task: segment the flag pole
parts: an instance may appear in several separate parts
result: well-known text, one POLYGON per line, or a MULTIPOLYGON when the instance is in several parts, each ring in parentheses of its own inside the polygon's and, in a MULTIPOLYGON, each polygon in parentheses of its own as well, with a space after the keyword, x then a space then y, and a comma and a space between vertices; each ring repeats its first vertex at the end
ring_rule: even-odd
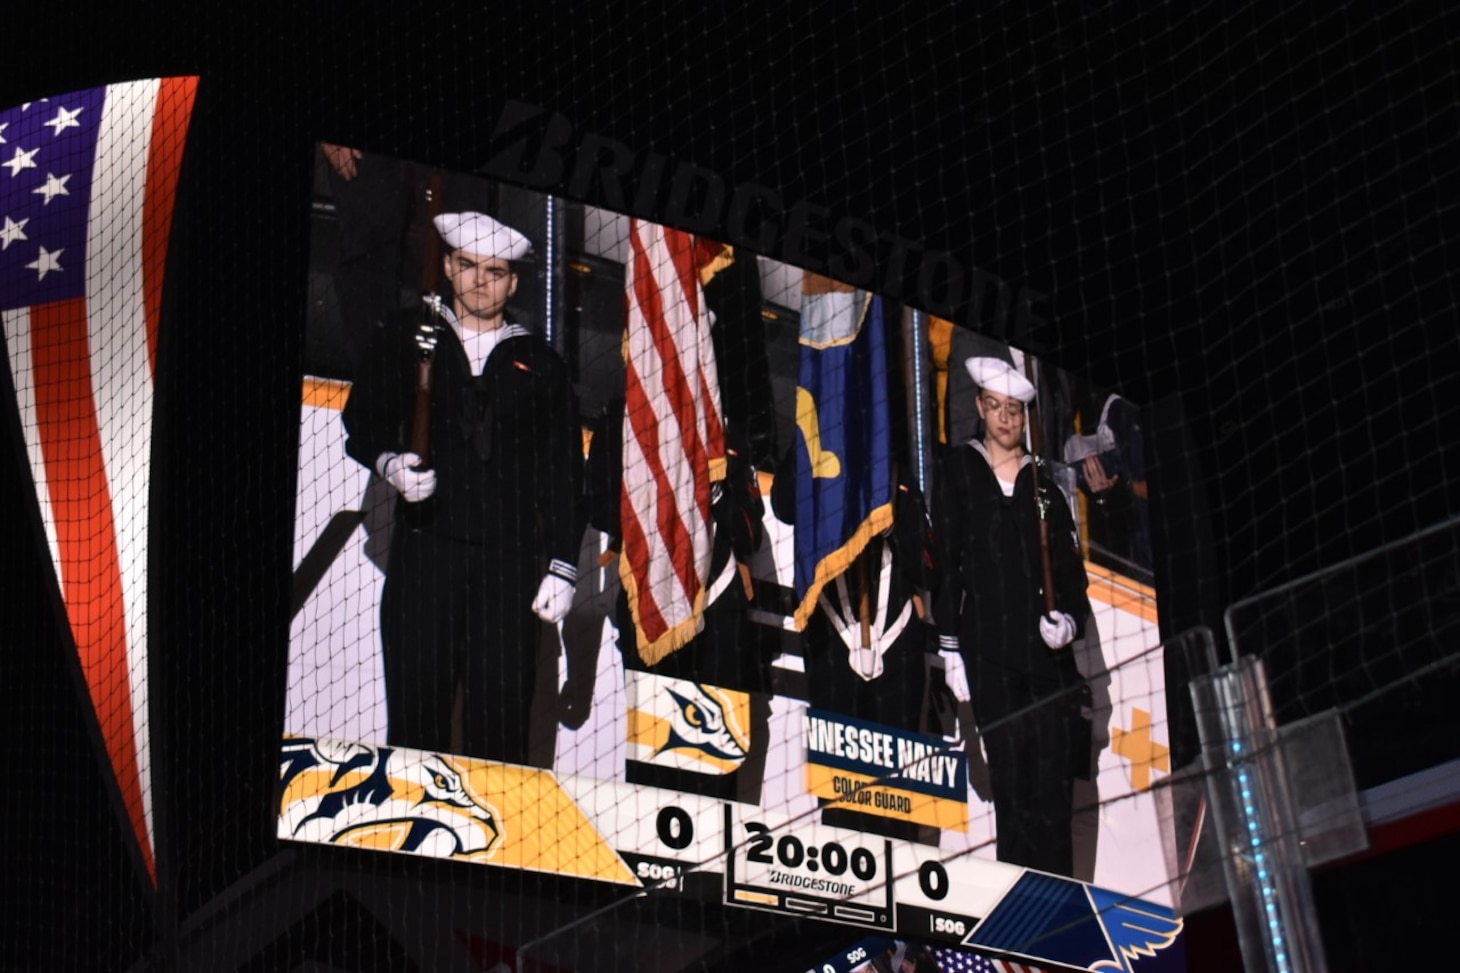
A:
POLYGON ((1053 613, 1056 609, 1056 595, 1054 583, 1048 511, 1051 501, 1043 479, 1039 474, 1045 471, 1046 461, 1044 455, 1043 433, 1040 420, 1041 414, 1038 408, 1040 387, 1033 357, 1026 352, 1024 356, 1024 368, 1026 376, 1035 389, 1035 395, 1030 403, 1028 411, 1028 425, 1035 468, 1035 488, 1034 495, 1039 524, 1040 553, 1045 613, 1053 613))

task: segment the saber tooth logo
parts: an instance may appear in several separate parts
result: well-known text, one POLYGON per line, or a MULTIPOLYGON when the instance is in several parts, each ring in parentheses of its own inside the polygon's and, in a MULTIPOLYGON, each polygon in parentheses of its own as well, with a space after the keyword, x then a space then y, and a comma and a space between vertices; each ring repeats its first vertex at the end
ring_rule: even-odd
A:
POLYGON ((331 740, 286 739, 281 756, 282 793, 279 836, 298 840, 412 853, 441 858, 490 859, 506 838, 499 811, 466 787, 464 774, 448 756, 331 740))
POLYGON ((677 705, 671 716, 670 732, 668 739, 658 752, 673 749, 699 750, 726 760, 743 760, 747 753, 731 726, 732 721, 722 704, 701 686, 695 685, 695 689, 700 691, 695 699, 669 688, 665 690, 677 705))

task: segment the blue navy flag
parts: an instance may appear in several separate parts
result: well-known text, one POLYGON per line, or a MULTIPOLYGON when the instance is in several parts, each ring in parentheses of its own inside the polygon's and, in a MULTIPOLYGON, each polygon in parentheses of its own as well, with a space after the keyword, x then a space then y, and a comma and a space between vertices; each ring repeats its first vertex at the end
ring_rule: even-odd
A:
POLYGON ((836 289, 814 294, 808 290, 802 302, 797 419, 799 445, 796 478, 795 582, 797 595, 796 624, 803 628, 815 610, 822 588, 852 564, 871 538, 892 526, 894 481, 891 452, 885 324, 881 300, 864 291, 836 289))

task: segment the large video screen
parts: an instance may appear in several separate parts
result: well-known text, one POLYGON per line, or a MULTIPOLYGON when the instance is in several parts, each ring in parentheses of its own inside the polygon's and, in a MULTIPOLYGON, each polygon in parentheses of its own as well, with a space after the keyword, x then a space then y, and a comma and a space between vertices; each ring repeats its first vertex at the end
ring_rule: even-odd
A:
POLYGON ((1139 405, 1008 346, 865 290, 674 228, 498 183, 330 144, 318 147, 300 434, 287 709, 283 717, 278 828, 281 838, 549 872, 847 924, 908 939, 1078 967, 1153 958, 1178 939, 1170 848, 1151 789, 1170 772, 1139 405))

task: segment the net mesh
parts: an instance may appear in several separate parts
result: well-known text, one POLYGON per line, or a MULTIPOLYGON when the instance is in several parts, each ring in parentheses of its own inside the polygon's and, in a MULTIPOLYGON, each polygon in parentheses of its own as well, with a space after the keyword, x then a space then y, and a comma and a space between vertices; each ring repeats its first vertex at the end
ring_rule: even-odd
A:
MULTIPOLYGON (((1318 749, 1338 717, 1371 834, 1402 820, 1441 834, 1453 798, 1454 564, 1454 334, 1453 15, 1441 9, 1279 11, 1227 5, 1141 16, 1114 5, 932 11, 519 12, 503 20, 450 2, 426 12, 224 11, 160 21, 140 40, 135 12, 105 11, 67 25, 69 58, 45 57, 1 83, 0 280, 5 340, 3 759, 20 783, 7 805, 2 965, 19 969, 373 969, 1085 968, 1106 958, 1137 971, 1206 967, 1177 929, 1223 895, 1198 811, 1205 783, 1187 687, 1222 657, 1262 656, 1279 724, 1318 749), (1131 907, 1170 922, 1138 945, 1113 938, 1131 907), (1035 901, 1049 908, 1039 928, 1014 927, 1035 901)), ((1324 932, 1345 955, 1396 959, 1395 945, 1335 924, 1324 932)), ((6 33, 44 51, 57 26, 25 10, 6 33)))

